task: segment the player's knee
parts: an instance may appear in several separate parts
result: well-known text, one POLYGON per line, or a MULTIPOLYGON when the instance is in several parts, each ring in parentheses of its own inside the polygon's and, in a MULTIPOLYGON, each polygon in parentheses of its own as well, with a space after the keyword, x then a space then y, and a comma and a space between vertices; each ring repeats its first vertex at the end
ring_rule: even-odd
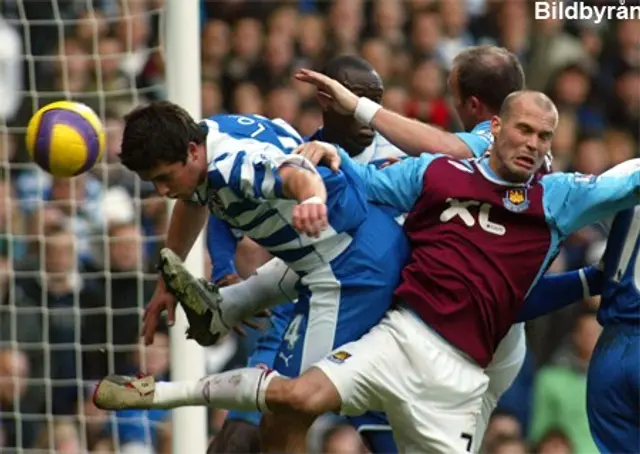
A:
POLYGON ((217 454, 228 453, 233 454, 260 453, 260 429, 256 426, 246 421, 238 420, 226 420, 220 432, 215 436, 208 448, 207 454, 217 454))
POLYGON ((297 379, 290 381, 288 400, 289 405, 294 411, 311 415, 319 415, 331 411, 336 411, 340 409, 341 400, 338 392, 334 385, 323 372, 316 368, 312 368, 297 379))

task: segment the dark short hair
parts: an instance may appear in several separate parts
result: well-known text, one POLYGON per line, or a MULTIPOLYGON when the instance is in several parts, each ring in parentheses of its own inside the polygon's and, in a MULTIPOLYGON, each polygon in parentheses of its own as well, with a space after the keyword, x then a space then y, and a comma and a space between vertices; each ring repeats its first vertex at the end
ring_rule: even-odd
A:
POLYGON ((347 86, 351 86, 354 82, 353 78, 356 73, 360 77, 370 77, 370 80, 358 80, 357 83, 378 84, 382 85, 382 81, 371 64, 357 55, 346 54, 337 56, 328 61, 322 71, 326 76, 330 77, 347 86))
POLYGON ((522 66, 516 56, 504 48, 486 45, 472 47, 463 51, 455 57, 454 64, 457 86, 460 95, 463 100, 473 96, 477 98, 482 102, 494 113, 498 113, 505 99, 510 93, 525 89, 525 76, 522 66))
POLYGON ((121 146, 120 160, 124 166, 133 171, 144 171, 149 170, 162 163, 171 164, 177 162, 186 162, 189 143, 203 144, 206 138, 206 131, 194 121, 187 111, 175 104, 165 101, 155 101, 148 105, 138 107, 124 117, 125 125, 121 146))

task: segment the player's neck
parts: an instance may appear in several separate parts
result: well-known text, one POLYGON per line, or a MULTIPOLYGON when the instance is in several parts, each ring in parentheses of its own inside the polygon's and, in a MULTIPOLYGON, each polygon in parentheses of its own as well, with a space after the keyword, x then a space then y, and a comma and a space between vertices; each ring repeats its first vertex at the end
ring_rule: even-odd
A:
POLYGON ((201 168, 200 174, 198 178, 198 186, 202 185, 207 180, 208 168, 208 164, 207 149, 205 144, 202 144, 200 152, 198 156, 198 163, 200 170, 201 168))
POLYGON ((361 154, 365 149, 361 146, 354 142, 356 141, 346 140, 349 137, 345 135, 335 135, 333 134, 325 128, 323 130, 322 140, 330 143, 334 143, 338 145, 346 151, 351 158, 355 157, 361 154))
POLYGON ((493 152, 495 153, 491 153, 487 159, 487 165, 489 169, 493 172, 494 176, 498 179, 507 183, 514 183, 516 184, 521 183, 523 184, 527 182, 517 178, 515 178, 508 170, 499 157, 497 153, 493 152))
POLYGON ((476 118, 476 124, 485 123, 483 122, 491 121, 491 119, 495 116, 499 114, 497 113, 491 112, 483 108, 478 114, 476 118))

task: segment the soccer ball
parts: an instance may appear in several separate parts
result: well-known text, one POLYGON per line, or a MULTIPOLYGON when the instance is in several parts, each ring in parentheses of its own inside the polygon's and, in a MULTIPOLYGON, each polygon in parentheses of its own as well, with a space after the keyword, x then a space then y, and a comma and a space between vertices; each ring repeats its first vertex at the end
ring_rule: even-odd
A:
POLYGON ((42 107, 31 119, 27 127, 26 138, 27 150, 32 160, 42 169, 57 177, 70 177, 82 174, 90 170, 102 156, 105 148, 105 134, 103 124, 91 108, 81 103, 69 101, 58 101, 42 107))

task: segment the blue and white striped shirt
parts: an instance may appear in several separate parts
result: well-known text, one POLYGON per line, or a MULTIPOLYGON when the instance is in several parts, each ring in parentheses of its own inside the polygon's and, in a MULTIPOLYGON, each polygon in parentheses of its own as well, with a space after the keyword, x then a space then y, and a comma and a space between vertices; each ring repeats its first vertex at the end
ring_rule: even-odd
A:
POLYGON ((331 261, 344 251, 352 241, 350 232, 364 221, 367 211, 367 204, 362 185, 356 178, 342 171, 335 173, 323 167, 316 169, 304 156, 289 154, 294 148, 303 143, 302 137, 290 126, 281 120, 271 120, 255 115, 218 115, 203 121, 202 125, 207 128, 207 140, 208 178, 194 194, 194 201, 208 206, 212 214, 228 223, 233 229, 241 231, 274 255, 282 259, 295 271, 308 271, 331 261), (283 198, 281 178, 277 172, 282 165, 292 165, 320 174, 326 186, 328 198, 327 203, 329 226, 318 238, 312 238, 297 232, 291 224, 293 208, 297 202, 283 198))

